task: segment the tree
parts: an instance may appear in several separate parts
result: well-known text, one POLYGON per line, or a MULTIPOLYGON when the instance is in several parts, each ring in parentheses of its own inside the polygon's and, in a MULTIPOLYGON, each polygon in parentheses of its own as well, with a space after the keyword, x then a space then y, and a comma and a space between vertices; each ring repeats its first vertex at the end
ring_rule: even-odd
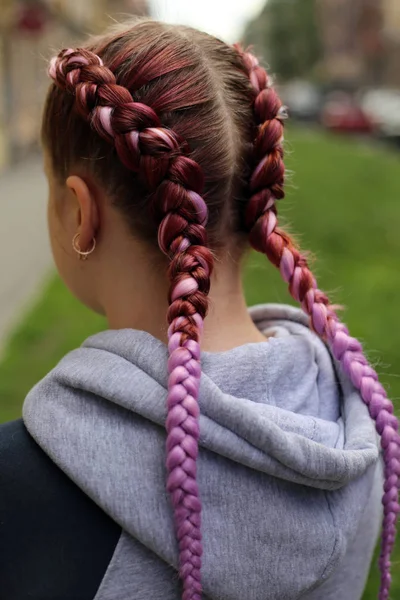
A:
POLYGON ((316 12, 316 0, 268 0, 260 16, 249 23, 245 33, 245 41, 254 45, 257 51, 263 55, 274 72, 278 74, 283 81, 297 77, 308 77, 321 58, 322 50, 318 32, 316 12))

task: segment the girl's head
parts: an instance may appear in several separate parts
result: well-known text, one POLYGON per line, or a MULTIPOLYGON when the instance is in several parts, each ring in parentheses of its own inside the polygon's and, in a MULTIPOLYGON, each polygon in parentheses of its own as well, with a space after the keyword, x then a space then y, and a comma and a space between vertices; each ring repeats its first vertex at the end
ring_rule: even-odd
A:
POLYGON ((197 256, 183 267, 188 274, 194 268, 201 289, 193 294, 205 313, 205 293, 213 263, 211 251, 217 255, 243 248, 245 242, 242 209, 245 203, 254 129, 252 114, 253 90, 237 50, 206 34, 192 29, 147 21, 140 21, 129 28, 118 28, 108 35, 91 42, 86 48, 102 58, 104 67, 83 50, 77 53, 89 62, 69 77, 58 69, 57 80, 63 88, 53 86, 48 96, 42 129, 50 184, 49 218, 53 250, 58 268, 72 291, 93 308, 104 311, 102 292, 98 280, 117 245, 131 245, 129 252, 132 272, 146 261, 158 262, 161 273, 169 265, 165 256, 188 235, 197 256), (96 249, 84 269, 77 269, 71 239, 77 233, 81 234, 74 241, 84 251, 92 249, 94 237, 97 243, 96 249), (107 114, 112 105, 112 134, 108 133, 107 114), (159 225, 168 213, 160 237, 158 233, 159 225))
POLYGON ((44 115, 43 136, 50 187, 49 220, 54 255, 61 274, 74 293, 93 309, 104 312, 107 296, 119 294, 118 281, 127 279, 137 286, 146 278, 153 278, 159 294, 148 300, 152 308, 162 301, 167 272, 170 285, 166 306, 169 344, 167 418, 167 485, 174 509, 184 600, 197 600, 201 593, 201 507, 196 478, 199 429, 198 391, 200 379, 200 341, 214 263, 228 262, 234 271, 248 240, 255 249, 266 254, 288 283, 291 294, 309 315, 312 327, 327 342, 367 404, 381 434, 386 473, 381 563, 382 579, 380 600, 387 598, 390 585, 390 555, 394 542, 400 470, 399 439, 393 408, 359 344, 341 324, 327 296, 320 291, 304 257, 289 236, 277 226, 277 201, 283 198, 284 169, 282 148, 284 111, 265 71, 253 56, 196 30, 141 20, 129 27, 119 28, 78 50, 64 50, 51 63, 49 72, 56 85, 50 88, 44 115), (74 251, 90 253, 85 263, 77 262, 74 251), (118 287, 109 288, 110 273, 120 273, 112 282, 118 287))

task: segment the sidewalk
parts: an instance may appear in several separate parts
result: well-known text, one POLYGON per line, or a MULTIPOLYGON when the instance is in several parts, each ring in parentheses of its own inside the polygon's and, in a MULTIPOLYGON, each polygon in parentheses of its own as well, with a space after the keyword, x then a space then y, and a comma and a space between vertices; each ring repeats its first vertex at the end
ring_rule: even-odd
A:
POLYGON ((46 218, 47 188, 40 158, 36 157, 0 174, 0 352, 2 351, 6 337, 18 321, 23 311, 39 292, 46 273, 50 270, 52 262, 48 239, 46 218))

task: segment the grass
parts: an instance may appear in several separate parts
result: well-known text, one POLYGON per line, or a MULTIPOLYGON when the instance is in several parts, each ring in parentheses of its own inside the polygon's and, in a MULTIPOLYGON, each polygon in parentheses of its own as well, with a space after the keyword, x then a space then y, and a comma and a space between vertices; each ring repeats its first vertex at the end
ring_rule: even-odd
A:
MULTIPOLYGON (((296 129, 289 131, 289 168, 294 171, 287 198, 279 205, 280 213, 293 231, 301 232, 300 240, 303 247, 308 248, 317 256, 314 266, 321 288, 329 291, 335 301, 348 307, 344 316, 353 333, 365 343, 370 359, 378 369, 399 413, 400 379, 396 371, 400 364, 400 348, 398 330, 398 307, 400 303, 400 237, 398 231, 400 223, 400 157, 382 149, 312 131, 296 129)), ((64 288, 58 278, 52 278, 46 286, 41 299, 25 317, 11 338, 4 359, 0 365, 0 395, 1 399, 0 422, 18 417, 25 393, 69 350, 77 346, 89 335, 105 327, 104 321, 81 306, 64 288)), ((247 297, 250 304, 269 301, 288 302, 289 297, 279 276, 263 257, 255 254, 250 258, 245 275, 247 297)), ((398 543, 394 559, 392 598, 400 598, 400 548, 398 543)), ((363 600, 372 600, 377 598, 378 574, 374 565, 363 600)))
POLYGON ((1 400, 0 421, 6 421, 18 417, 21 411, 21 405, 26 394, 32 386, 42 378, 59 360, 66 353, 79 345, 88 336, 106 327, 105 321, 81 305, 65 288, 59 278, 54 276, 50 278, 46 285, 41 298, 26 316, 14 333, 11 338, 0 366, 0 396, 1 400))

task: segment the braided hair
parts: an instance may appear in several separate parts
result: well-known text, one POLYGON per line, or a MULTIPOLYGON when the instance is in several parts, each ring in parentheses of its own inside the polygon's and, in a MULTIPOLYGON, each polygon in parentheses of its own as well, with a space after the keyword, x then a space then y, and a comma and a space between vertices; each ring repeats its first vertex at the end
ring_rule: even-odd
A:
POLYGON ((252 53, 243 51, 239 44, 235 46, 242 57, 244 67, 254 90, 253 111, 257 127, 253 153, 253 169, 249 181, 249 198, 246 209, 245 222, 251 245, 257 251, 267 255, 268 259, 279 269, 282 277, 288 284, 292 298, 301 303, 302 309, 309 315, 312 328, 324 341, 328 342, 333 355, 340 363, 344 372, 348 375, 367 406, 380 436, 384 463, 384 494, 382 499, 384 512, 380 560, 381 580, 378 600, 386 600, 389 596, 390 582, 390 557, 395 541, 397 516, 400 511, 399 498, 400 462, 400 436, 398 432, 398 420, 393 414, 394 408, 378 378, 377 372, 368 364, 360 342, 351 336, 346 326, 341 323, 328 297, 319 289, 305 257, 288 234, 278 227, 276 202, 284 197, 283 133, 285 110, 266 72, 252 53))
POLYGON ((158 237, 159 248, 170 258, 169 276, 170 282, 168 320, 169 353, 168 414, 166 424, 167 434, 167 467, 169 472, 167 486, 174 508, 177 534, 180 552, 181 574, 184 586, 183 598, 195 600, 201 595, 200 575, 201 559, 200 504, 196 473, 199 431, 198 420, 199 412, 197 399, 200 380, 200 339, 203 321, 207 313, 207 299, 213 262, 212 255, 206 244, 207 207, 201 195, 203 187, 203 174, 198 164, 188 156, 188 144, 171 130, 163 126, 155 111, 143 103, 135 102, 128 89, 117 84, 115 76, 98 55, 84 49, 66 49, 51 61, 49 73, 59 87, 75 95, 77 109, 101 137, 114 144, 119 157, 124 165, 141 176, 149 188, 156 191, 153 196, 154 208, 159 220, 158 237))
POLYGON ((382 575, 379 600, 388 599, 390 584, 390 555, 394 544, 400 472, 400 439, 392 405, 363 354, 360 343, 351 337, 324 293, 319 290, 305 258, 290 237, 278 227, 276 202, 284 197, 283 126, 285 111, 266 73, 252 54, 191 29, 144 21, 112 32, 83 48, 62 50, 50 63, 49 73, 55 84, 49 91, 42 128, 45 146, 50 150, 54 172, 63 180, 71 166, 86 156, 86 165, 103 184, 137 236, 156 244, 169 261, 168 352, 167 441, 166 445, 167 485, 173 508, 179 552, 179 564, 184 600, 201 600, 201 508, 196 473, 199 433, 200 342, 203 322, 207 312, 213 256, 228 238, 241 252, 247 241, 278 267, 292 294, 310 316, 312 328, 330 345, 332 352, 361 394, 381 436, 385 468, 384 516, 380 565, 382 575))

